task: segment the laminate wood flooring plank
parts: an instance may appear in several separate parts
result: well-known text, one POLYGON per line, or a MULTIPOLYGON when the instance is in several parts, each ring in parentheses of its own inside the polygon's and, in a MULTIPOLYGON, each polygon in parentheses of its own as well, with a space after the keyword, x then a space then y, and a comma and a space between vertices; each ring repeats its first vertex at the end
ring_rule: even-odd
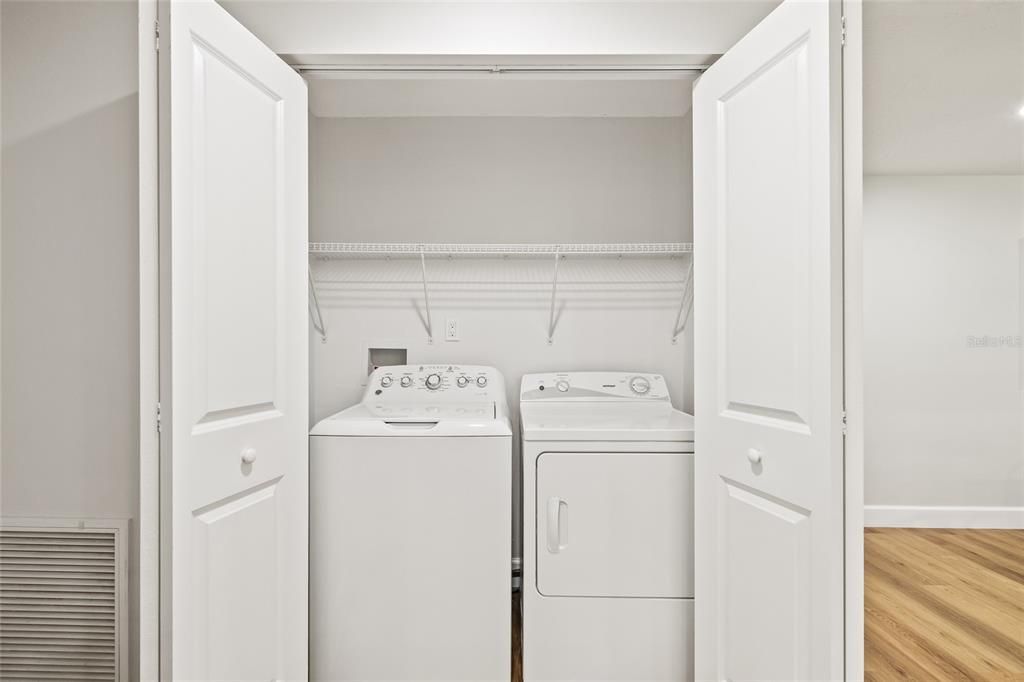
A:
POLYGON ((865 677, 872 680, 913 679, 935 679, 1024 680, 1024 531, 1013 530, 909 529, 865 529, 865 677))

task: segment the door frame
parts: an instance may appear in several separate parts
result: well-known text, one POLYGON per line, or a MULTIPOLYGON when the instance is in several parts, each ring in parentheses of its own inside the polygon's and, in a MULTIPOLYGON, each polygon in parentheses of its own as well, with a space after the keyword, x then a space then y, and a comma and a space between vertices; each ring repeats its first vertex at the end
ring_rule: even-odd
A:
POLYGON ((139 635, 138 662, 139 679, 147 682, 160 680, 160 451, 157 407, 159 403, 160 374, 159 228, 159 132, 157 26, 158 0, 138 0, 139 17, 138 26, 139 235, 139 414, 138 511, 139 611, 137 628, 139 635))
POLYGON ((845 670, 847 681, 864 679, 864 415, 863 392, 863 234, 862 230, 863 200, 863 15, 863 0, 842 0, 843 30, 844 37, 842 67, 843 193, 843 309, 845 440, 844 444, 845 626, 845 670))
MULTIPOLYGON (((140 315, 139 418, 140 427, 138 496, 139 600, 139 679, 160 680, 160 453, 157 426, 159 395, 159 227, 157 21, 159 0, 138 0, 139 152, 139 311, 140 315)), ((844 467, 845 485, 845 668, 847 680, 864 679, 863 495, 864 433, 863 410, 863 324, 862 189, 863 183, 862 106, 862 0, 842 0, 846 29, 842 68, 843 88, 844 388, 846 427, 844 467)))

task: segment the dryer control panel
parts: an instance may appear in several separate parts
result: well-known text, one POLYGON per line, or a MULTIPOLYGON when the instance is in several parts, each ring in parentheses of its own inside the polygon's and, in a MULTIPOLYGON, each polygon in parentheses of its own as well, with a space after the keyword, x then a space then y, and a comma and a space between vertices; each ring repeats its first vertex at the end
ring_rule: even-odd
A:
POLYGON ((670 402, 668 387, 662 375, 640 372, 568 372, 523 375, 520 397, 521 401, 589 401, 612 400, 616 401, 631 400, 670 402))

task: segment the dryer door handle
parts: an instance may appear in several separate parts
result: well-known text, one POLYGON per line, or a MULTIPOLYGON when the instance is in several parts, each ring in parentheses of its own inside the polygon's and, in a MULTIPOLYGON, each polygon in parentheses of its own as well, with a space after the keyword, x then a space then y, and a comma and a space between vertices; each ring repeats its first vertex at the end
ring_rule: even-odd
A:
POLYGON ((558 553, 567 548, 568 544, 568 507, 567 502, 558 497, 549 497, 547 503, 547 548, 550 553, 558 553))

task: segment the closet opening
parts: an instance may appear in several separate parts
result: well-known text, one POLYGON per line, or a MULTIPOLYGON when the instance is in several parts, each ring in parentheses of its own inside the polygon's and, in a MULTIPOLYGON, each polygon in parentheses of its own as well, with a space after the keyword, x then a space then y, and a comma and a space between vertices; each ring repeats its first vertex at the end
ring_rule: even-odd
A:
MULTIPOLYGON (((402 348, 405 366, 490 366, 503 375, 511 425, 519 425, 520 387, 524 374, 622 369, 664 376, 673 406, 692 414, 693 394, 692 294, 693 256, 691 90, 699 70, 614 68, 571 71, 541 66, 471 67, 358 70, 299 67, 309 91, 309 203, 311 291, 310 372, 310 427, 356 403, 372 388, 365 358, 372 348, 402 348)), ((512 426, 512 542, 513 680, 521 675, 521 580, 534 581, 532 566, 523 566, 525 523, 534 523, 524 485, 519 429, 512 426)), ((341 670, 311 631, 311 671, 313 675, 341 670)), ((682 676, 692 676, 692 656, 681 652, 665 664, 682 676)), ((537 639, 547 620, 534 608, 533 660, 542 655, 537 639)), ((313 541, 317 539, 318 475, 311 485, 313 541)), ((311 593, 318 590, 319 556, 311 544, 311 593)), ((688 601, 668 600, 666 631, 688 601)), ((311 439, 311 472, 323 466, 316 436, 311 439)), ((409 627, 442 614, 406 613, 409 627)), ((681 625, 675 639, 685 639, 690 627, 681 625)))

